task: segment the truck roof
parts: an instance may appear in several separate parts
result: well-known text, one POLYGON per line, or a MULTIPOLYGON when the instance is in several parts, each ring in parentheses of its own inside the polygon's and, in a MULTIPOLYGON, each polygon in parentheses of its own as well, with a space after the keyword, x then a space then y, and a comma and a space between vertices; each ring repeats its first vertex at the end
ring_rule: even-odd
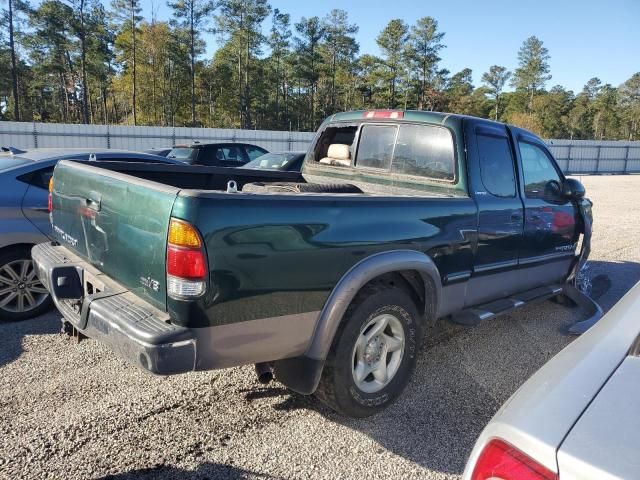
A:
POLYGON ((454 119, 461 120, 465 118, 474 118, 489 123, 497 123, 503 125, 503 123, 478 117, 453 113, 428 111, 393 109, 374 109, 370 110, 360 110, 340 112, 328 117, 324 122, 345 121, 354 121, 369 120, 373 121, 388 120, 403 120, 433 124, 443 124, 448 120, 454 119), (373 112, 378 113, 388 113, 397 112, 402 115, 398 118, 390 117, 386 118, 378 117, 367 117, 366 115, 373 112))

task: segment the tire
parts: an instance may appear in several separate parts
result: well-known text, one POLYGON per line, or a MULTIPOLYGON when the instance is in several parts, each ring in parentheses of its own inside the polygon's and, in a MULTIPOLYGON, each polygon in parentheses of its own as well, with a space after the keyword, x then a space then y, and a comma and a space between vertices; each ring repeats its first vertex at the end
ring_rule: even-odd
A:
POLYGON ((49 310, 53 304, 50 296, 44 287, 39 281, 35 272, 29 248, 18 248, 0 254, 0 321, 18 321, 33 318, 49 310))
POLYGON ((326 405, 343 415, 360 418, 372 415, 386 408, 402 393, 408 382, 414 368, 422 333, 422 328, 416 305, 410 295, 400 288, 381 284, 374 284, 364 287, 349 307, 337 332, 325 364, 320 382, 315 394, 326 405), (363 375, 372 368, 381 365, 382 360, 386 363, 387 381, 380 381, 379 370, 363 375), (389 352, 392 347, 396 349, 400 330, 403 336, 402 348, 389 352), (385 335, 375 335, 366 343, 367 337, 374 333, 374 328, 385 335), (384 329, 380 329, 385 317, 388 324, 384 329), (399 350, 401 354, 399 361, 397 354, 399 350), (360 382, 356 382, 356 376, 360 377, 360 382), (396 340, 391 342, 390 337, 396 340))

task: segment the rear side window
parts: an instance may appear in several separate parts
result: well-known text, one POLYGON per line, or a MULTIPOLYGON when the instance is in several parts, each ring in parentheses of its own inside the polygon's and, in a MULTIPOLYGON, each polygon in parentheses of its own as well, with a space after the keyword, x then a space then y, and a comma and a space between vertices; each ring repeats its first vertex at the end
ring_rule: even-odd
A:
POLYGON ((203 154, 198 162, 199 163, 206 166, 214 166, 219 165, 219 162, 236 162, 240 165, 245 163, 245 159, 240 147, 230 145, 228 146, 220 146, 210 145, 205 147, 203 154))
POLYGON ((512 155, 508 140, 506 137, 483 135, 477 135, 477 143, 482 182, 487 191, 491 194, 498 197, 514 197, 516 192, 515 175, 512 155))
POLYGON ((52 164, 52 166, 31 172, 18 177, 18 179, 27 183, 33 186, 43 189, 48 190, 50 180, 53 175, 54 167, 52 164))
POLYGON ((545 199, 549 197, 553 197, 556 193, 549 182, 555 182, 560 183, 561 178, 548 155, 539 146, 523 142, 519 142, 519 148, 522 161, 523 173, 525 185, 525 194, 527 198, 538 198, 545 199))
POLYGON ((357 156, 356 166, 360 167, 380 169, 388 170, 390 168, 397 131, 397 126, 368 125, 364 125, 361 130, 357 156))
POLYGON ((195 159, 197 154, 197 149, 193 148, 185 147, 175 147, 168 153, 167 158, 169 158, 187 162, 195 159))
POLYGON ((267 151, 261 148, 253 146, 247 146, 246 145, 245 150, 249 159, 250 160, 254 160, 259 157, 267 153, 267 151))
POLYGON ((449 130, 437 126, 404 124, 400 125, 394 152, 392 164, 392 171, 399 173, 442 180, 453 181, 455 177, 455 159, 452 136, 449 130))
POLYGON ((233 146, 223 147, 218 149, 218 159, 220 160, 233 161, 241 163, 245 162, 243 155, 239 147, 233 146))

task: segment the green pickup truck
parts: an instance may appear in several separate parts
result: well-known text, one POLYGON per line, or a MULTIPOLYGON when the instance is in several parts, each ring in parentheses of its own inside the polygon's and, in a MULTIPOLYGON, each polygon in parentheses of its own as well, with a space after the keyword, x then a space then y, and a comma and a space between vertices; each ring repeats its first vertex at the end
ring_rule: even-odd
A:
POLYGON ((469 326, 535 300, 562 296, 589 308, 589 317, 575 332, 596 321, 602 313, 571 285, 590 250, 591 206, 579 181, 565 178, 543 142, 525 130, 486 120, 451 114, 408 111, 343 112, 329 117, 321 126, 307 154, 302 173, 94 162, 90 165, 64 161, 57 165, 51 187, 51 218, 56 242, 37 245, 32 252, 40 277, 60 310, 65 331, 104 342, 129 361, 151 372, 164 375, 255 364, 261 381, 274 377, 297 393, 314 394, 338 412, 359 418, 377 412, 394 400, 408 383, 423 336, 440 317, 469 326))

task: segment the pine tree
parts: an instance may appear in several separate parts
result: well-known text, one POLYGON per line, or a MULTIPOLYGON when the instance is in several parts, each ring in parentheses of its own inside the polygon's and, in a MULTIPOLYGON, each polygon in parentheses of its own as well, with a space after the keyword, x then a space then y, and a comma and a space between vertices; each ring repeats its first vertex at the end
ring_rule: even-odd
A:
POLYGON ((197 55, 201 54, 203 50, 200 40, 199 32, 205 25, 207 18, 212 12, 214 8, 214 3, 210 0, 179 0, 167 3, 173 10, 173 14, 174 18, 170 24, 174 27, 179 27, 187 32, 190 60, 191 98, 191 125, 196 126, 196 95, 195 91, 196 81, 196 71, 195 71, 197 55))
POLYGON ((424 17, 419 19, 411 29, 407 51, 407 54, 417 75, 419 83, 418 102, 418 110, 424 110, 426 103, 426 97, 427 87, 433 80, 434 75, 437 73, 437 65, 440 60, 439 53, 445 46, 442 42, 445 32, 438 32, 438 24, 436 20, 431 17, 424 17))
POLYGON ((359 29, 357 25, 348 23, 348 15, 346 11, 338 9, 333 9, 323 20, 323 26, 325 33, 325 47, 328 53, 331 80, 329 112, 325 112, 325 114, 335 113, 336 107, 336 77, 338 69, 341 65, 353 62, 355 56, 359 50, 359 46, 354 37, 359 29))
POLYGON ((271 11, 271 7, 266 0, 220 0, 218 13, 215 17, 215 31, 234 53, 237 63, 237 69, 239 81, 239 111, 241 128, 253 128, 251 105, 252 101, 251 90, 252 81, 251 72, 253 61, 261 52, 261 46, 266 42, 261 30, 262 23, 271 11))
POLYGON ((392 19, 376 39, 378 45, 382 51, 383 55, 383 59, 389 71, 389 100, 388 107, 394 109, 396 105, 397 88, 399 80, 403 75, 405 55, 405 48, 408 37, 408 26, 400 19, 392 19))
POLYGON ((530 113, 533 112, 533 99, 538 90, 544 87, 545 83, 553 77, 549 74, 550 68, 548 62, 550 56, 547 48, 543 46, 543 42, 535 36, 531 36, 524 41, 518 53, 519 66, 515 71, 512 80, 512 84, 516 89, 520 89, 526 91, 529 97, 529 101, 528 108, 530 113))
POLYGON ((137 41, 138 25, 142 18, 140 15, 141 9, 140 4, 140 0, 112 0, 112 7, 114 19, 121 23, 120 37, 124 55, 123 56, 125 65, 130 67, 132 74, 132 106, 133 124, 137 126, 137 41), (127 36, 122 36, 125 32, 127 36))
POLYGON ((318 16, 309 18, 302 17, 301 21, 295 24, 296 31, 298 35, 295 40, 298 53, 299 75, 300 79, 305 82, 308 89, 309 95, 310 115, 306 127, 312 130, 316 129, 316 99, 315 94, 320 76, 320 69, 322 62, 322 57, 320 53, 320 43, 325 37, 326 31, 318 16))
POLYGON ((286 58, 289 53, 290 41, 292 34, 290 24, 290 14, 281 13, 279 9, 275 9, 272 18, 272 27, 268 38, 267 43, 271 51, 270 62, 272 66, 274 86, 274 123, 276 127, 282 127, 281 110, 281 97, 284 104, 284 115, 288 116, 288 109, 287 98, 288 90, 286 78, 286 58))
POLYGON ((511 73, 504 67, 496 65, 490 67, 489 71, 484 73, 481 80, 487 85, 489 95, 492 97, 495 103, 494 112, 494 120, 498 120, 501 96, 505 85, 511 76, 511 73))

